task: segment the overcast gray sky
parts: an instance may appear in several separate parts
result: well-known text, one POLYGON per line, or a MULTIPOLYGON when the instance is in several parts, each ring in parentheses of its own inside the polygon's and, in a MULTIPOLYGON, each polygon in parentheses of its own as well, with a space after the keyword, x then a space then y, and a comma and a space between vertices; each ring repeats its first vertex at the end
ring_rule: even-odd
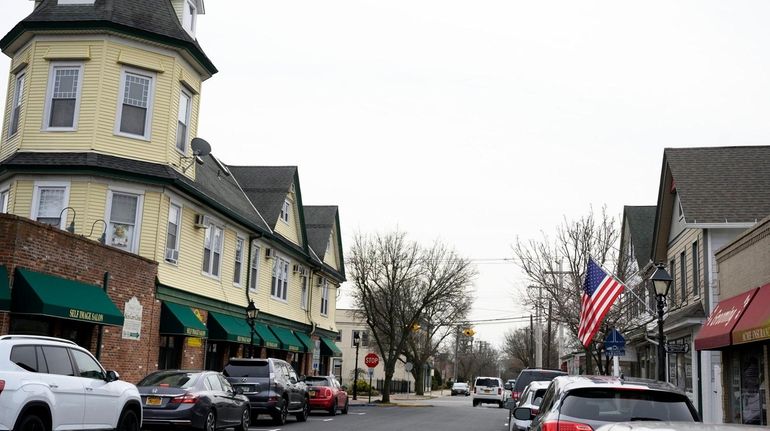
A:
MULTIPOLYGON (((514 293, 525 285, 514 264, 485 260, 510 258, 514 238, 536 238, 566 219, 576 218, 603 205, 619 216, 623 205, 655 205, 663 147, 767 144, 770 139, 770 1, 644 1, 383 0, 269 1, 206 0, 206 15, 199 18, 198 40, 220 72, 204 84, 199 136, 209 140, 216 155, 229 164, 298 165, 305 204, 339 204, 343 236, 348 245, 353 232, 384 232, 398 228, 424 244, 439 239, 480 264, 473 319, 502 318, 530 313, 517 305, 514 293)), ((5 33, 33 8, 30 0, 0 0, 0 32, 5 33)), ((478 338, 498 344, 511 323, 477 326, 478 338)), ((8 58, 0 58, 0 72, 8 73, 8 58)), ((0 88, 0 103, 4 103, 6 88, 0 88)), ((350 305, 343 297, 337 306, 350 305)))

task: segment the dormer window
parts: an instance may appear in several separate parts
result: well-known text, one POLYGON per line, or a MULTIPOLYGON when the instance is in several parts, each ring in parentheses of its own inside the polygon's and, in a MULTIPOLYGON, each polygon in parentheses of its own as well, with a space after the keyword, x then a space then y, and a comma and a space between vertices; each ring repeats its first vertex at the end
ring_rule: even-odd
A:
POLYGON ((289 215, 291 208, 291 203, 287 200, 285 200, 282 207, 279 217, 283 222, 288 224, 289 220, 289 215))
POLYGON ((182 26, 191 36, 195 36, 196 23, 197 15, 197 8, 194 0, 185 0, 183 7, 182 26))

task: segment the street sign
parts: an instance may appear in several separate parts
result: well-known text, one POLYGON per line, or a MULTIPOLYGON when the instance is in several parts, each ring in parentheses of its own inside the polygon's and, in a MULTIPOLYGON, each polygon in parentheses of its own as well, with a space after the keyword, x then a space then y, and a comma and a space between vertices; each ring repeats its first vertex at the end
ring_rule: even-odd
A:
POLYGON ((413 368, 413 364, 410 362, 406 362, 404 366, 405 371, 410 373, 413 368))
POLYGON ((605 340, 605 355, 608 357, 621 356, 625 356, 625 340, 623 336, 617 330, 613 328, 608 334, 605 340))
POLYGON ((373 376, 374 372, 374 368, 370 368, 367 370, 369 378, 371 379, 373 376))
POLYGON ((689 350, 689 344, 678 344, 666 343, 665 348, 666 352, 670 353, 681 354, 687 353, 689 350))
POLYGON ((376 367, 379 363, 379 357, 374 353, 369 353, 364 357, 364 362, 367 367, 372 368, 376 367))

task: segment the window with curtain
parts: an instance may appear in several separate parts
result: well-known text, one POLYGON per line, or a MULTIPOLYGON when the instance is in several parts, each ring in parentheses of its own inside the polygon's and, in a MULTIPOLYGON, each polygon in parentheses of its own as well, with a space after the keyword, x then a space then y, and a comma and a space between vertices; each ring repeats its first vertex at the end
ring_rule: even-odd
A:
POLYGON ((0 192, 0 213, 7 213, 8 209, 9 190, 4 190, 0 192))
POLYGON ((21 108, 23 97, 23 93, 25 78, 25 74, 23 71, 16 74, 14 93, 12 104, 11 116, 9 128, 9 136, 14 135, 18 130, 20 118, 21 108))
POLYGON ((278 299, 287 300, 289 262, 277 256, 274 260, 271 288, 271 296, 278 299))
POLYGON ((258 283, 258 276, 260 249, 256 244, 253 244, 251 251, 250 274, 249 286, 249 290, 256 292, 258 283))
POLYGON ((321 303, 320 313, 323 315, 328 315, 328 303, 329 299, 328 298, 329 291, 328 286, 328 282, 326 278, 323 278, 322 284, 321 303))
POLYGON ((66 186, 45 186, 38 188, 38 198, 37 213, 35 219, 39 222, 55 226, 61 226, 61 213, 65 205, 66 186))
POLYGON ((74 128, 77 104, 80 91, 80 85, 81 65, 60 65, 58 66, 53 66, 50 79, 52 81, 49 92, 47 124, 47 128, 74 128))
POLYGON ((108 224, 108 244, 117 248, 132 252, 135 250, 135 236, 137 224, 138 195, 119 192, 112 192, 110 212, 110 218, 108 224))
POLYGON ((184 154, 186 152, 188 139, 188 126, 190 118, 191 95, 186 92, 183 88, 180 92, 178 114, 178 120, 176 148, 184 154))
POLYGON ((237 236, 236 241, 234 271, 233 280, 234 284, 239 285, 241 284, 243 255, 244 239, 237 236))
POLYGON ((147 75, 142 75, 134 72, 124 71, 121 92, 121 107, 118 113, 119 119, 119 132, 146 138, 148 137, 147 131, 149 123, 149 109, 151 101, 152 77, 147 75))
POLYGON ((223 236, 223 229, 210 222, 206 229, 204 243, 203 272, 214 277, 219 277, 220 270, 223 236))
POLYGON ((309 309, 308 308, 308 288, 309 280, 307 274, 300 274, 301 296, 301 308, 305 310, 309 309))
POLYGON ((175 263, 178 261, 179 251, 179 234, 181 214, 181 208, 174 204, 170 204, 169 209, 167 233, 166 254, 165 259, 169 262, 175 263))

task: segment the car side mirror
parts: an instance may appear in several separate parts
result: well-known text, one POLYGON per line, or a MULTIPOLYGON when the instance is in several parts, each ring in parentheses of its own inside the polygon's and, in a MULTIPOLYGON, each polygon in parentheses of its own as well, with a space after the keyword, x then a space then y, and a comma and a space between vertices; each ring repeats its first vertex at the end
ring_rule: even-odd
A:
POLYGON ((522 407, 518 407, 513 410, 513 416, 518 420, 531 420, 533 417, 532 411, 530 408, 522 407))
POLYGON ((507 383, 505 384, 504 385, 504 389, 509 390, 511 390, 511 385, 507 383))
POLYGON ((348 390, 347 386, 343 385, 342 387, 341 385, 341 389, 344 391, 347 391, 348 390))
POLYGON ((512 410, 516 407, 516 402, 513 400, 509 398, 505 403, 504 407, 507 409, 512 410))
POLYGON ((106 374, 106 381, 109 382, 116 381, 120 379, 119 373, 113 370, 108 370, 106 374))
POLYGON ((244 393, 243 388, 239 386, 235 388, 235 393, 240 395, 244 393))

